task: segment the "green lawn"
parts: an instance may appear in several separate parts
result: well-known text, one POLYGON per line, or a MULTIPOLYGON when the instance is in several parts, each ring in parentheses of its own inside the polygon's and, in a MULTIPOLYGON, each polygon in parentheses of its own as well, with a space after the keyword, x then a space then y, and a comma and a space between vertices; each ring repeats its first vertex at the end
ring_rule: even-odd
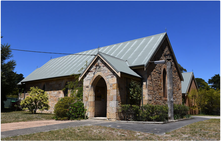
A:
POLYGON ((31 114, 30 112, 26 111, 10 111, 6 112, 1 112, 1 123, 9 123, 14 122, 29 121, 44 120, 51 120, 54 115, 53 114, 43 113, 31 114))
POLYGON ((10 137, 2 139, 3 140, 210 140, 208 139, 216 140, 220 140, 220 120, 218 119, 209 119, 211 120, 207 120, 191 124, 171 132, 167 133, 164 135, 158 135, 140 132, 119 129, 107 127, 97 126, 84 126, 72 128, 69 128, 57 130, 46 132, 37 133, 28 135, 24 135, 12 137, 10 137))

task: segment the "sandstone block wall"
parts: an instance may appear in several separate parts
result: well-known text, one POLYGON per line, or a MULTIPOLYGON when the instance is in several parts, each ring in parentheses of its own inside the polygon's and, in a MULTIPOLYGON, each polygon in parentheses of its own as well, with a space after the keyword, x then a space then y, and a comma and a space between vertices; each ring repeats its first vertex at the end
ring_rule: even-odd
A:
POLYGON ((86 74, 86 75, 83 80, 83 101, 87 110, 87 115, 89 118, 93 118, 95 115, 95 94, 94 90, 96 86, 97 83, 101 77, 104 79, 107 87, 107 112, 106 114, 108 119, 113 119, 113 120, 117 118, 117 113, 118 101, 117 97, 119 93, 118 88, 117 77, 115 73, 111 70, 112 69, 100 59, 97 59, 91 67, 86 74))
MULTIPOLYGON (((166 64, 155 64, 151 63, 148 67, 147 72, 147 81, 148 101, 145 101, 148 103, 160 105, 165 104, 167 104, 167 98, 163 97, 163 72, 164 68, 167 72, 167 68, 166 64)), ((177 68, 176 67, 174 62, 174 58, 172 58, 171 63, 172 61, 172 66, 173 84, 173 94, 174 104, 182 104, 182 100, 181 83, 180 77, 179 77, 177 68)), ((172 54, 172 53, 169 48, 167 43, 164 43, 160 49, 158 51, 153 59, 154 60, 166 60, 166 59, 165 55, 168 54, 172 54)))
MULTIPOLYGON (((163 97, 163 71, 164 69, 167 70, 166 65, 167 64, 155 64, 151 63, 147 66, 147 70, 145 70, 142 68, 138 69, 134 69, 138 74, 142 76, 143 88, 143 104, 148 104, 146 103, 157 105, 162 105, 167 104, 167 98, 163 97)), ((172 64, 173 84, 173 95, 174 103, 177 104, 182 104, 182 100, 181 83, 180 77, 179 77, 177 69, 175 66, 174 62, 174 58, 172 58, 172 64)), ((169 54, 171 54, 171 51, 169 49, 169 44, 165 41, 155 55, 151 60, 164 60, 166 59, 164 55, 169 54)))
POLYGON ((27 82, 26 85, 25 90, 26 92, 24 97, 24 93, 20 94, 20 97, 18 97, 22 100, 26 97, 28 96, 28 92, 30 91, 30 87, 37 87, 41 89, 45 88, 45 91, 48 95, 49 101, 49 105, 50 107, 48 111, 44 111, 44 112, 53 113, 55 104, 57 103, 60 98, 64 97, 64 93, 62 89, 65 87, 66 82, 72 81, 75 79, 72 77, 66 77, 62 78, 52 79, 37 81, 31 82, 27 82))

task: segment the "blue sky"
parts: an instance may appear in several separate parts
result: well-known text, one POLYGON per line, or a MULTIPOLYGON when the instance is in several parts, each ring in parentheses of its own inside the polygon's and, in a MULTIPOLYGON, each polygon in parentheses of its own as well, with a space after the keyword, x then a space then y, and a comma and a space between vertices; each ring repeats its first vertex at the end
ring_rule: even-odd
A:
MULTIPOLYGON (((53 1, 43 2, 11 2, 1 1, 1 35, 4 37, 0 40, 2 44, 7 43, 11 45, 11 48, 18 49, 53 52, 66 53, 77 53, 83 51, 117 43, 153 35, 167 31, 170 41, 178 62, 188 71, 193 71, 196 78, 202 78, 206 81, 216 74, 220 74, 220 1, 212 2, 172 2, 149 2, 151 1, 135 2, 83 2, 72 1, 66 2, 53 1)), ((40 67, 52 58, 60 57, 65 55, 44 54, 13 51, 13 58, 17 64, 15 70, 18 73, 22 73, 26 77, 38 67, 40 67)))

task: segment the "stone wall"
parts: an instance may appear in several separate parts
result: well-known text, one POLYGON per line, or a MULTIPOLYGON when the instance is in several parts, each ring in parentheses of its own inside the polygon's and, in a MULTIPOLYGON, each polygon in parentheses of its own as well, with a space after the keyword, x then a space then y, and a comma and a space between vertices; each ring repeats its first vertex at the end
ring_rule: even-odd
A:
MULTIPOLYGON (((156 64, 150 63, 147 70, 147 80, 148 98, 148 103, 160 105, 165 104, 167 104, 167 98, 163 97, 163 72, 164 68, 167 72, 167 68, 166 64, 156 64)), ((176 67, 174 62, 174 58, 172 56, 172 61, 171 59, 172 65, 173 84, 173 94, 174 104, 182 104, 182 100, 181 83, 180 76, 179 78, 177 67, 176 67)), ((152 59, 153 60, 166 60, 166 57, 163 55, 171 54, 173 54, 172 53, 168 46, 167 42, 164 42, 161 47, 156 54, 152 59)))
POLYGON ((94 88, 96 87, 97 83, 101 77, 104 79, 107 87, 107 114, 106 114, 108 119, 115 120, 117 117, 117 113, 118 101, 120 101, 118 98, 119 93, 117 79, 118 76, 114 73, 110 67, 100 59, 97 59, 91 66, 89 70, 87 72, 83 80, 83 101, 87 110, 87 115, 89 118, 93 118, 95 115, 95 97, 94 88))
MULTIPOLYGON (((155 64, 151 63, 147 66, 147 70, 145 70, 142 68, 138 69, 134 69, 138 74, 142 76, 143 86, 143 104, 148 104, 146 103, 157 105, 162 105, 167 104, 167 98, 163 97, 163 71, 164 69, 167 70, 166 65, 167 64, 155 64)), ((180 77, 179 77, 177 69, 174 62, 174 58, 172 58, 172 64, 173 84, 173 95, 174 103, 177 104, 182 104, 182 100, 181 83, 180 77)), ((151 61, 156 60, 164 60, 166 59, 164 55, 167 54, 172 54, 171 51, 168 46, 170 45, 165 41, 161 46, 155 55, 151 59, 151 61)))
MULTIPOLYGON (((59 98, 60 98, 64 97, 64 93, 62 89, 65 87, 66 82, 73 81, 74 79, 74 78, 70 76, 71 77, 67 77, 52 79, 50 79, 38 81, 28 82, 26 83, 25 92, 26 92, 24 97, 24 93, 20 94, 20 99, 22 100, 26 97, 28 96, 28 91, 30 91, 30 87, 37 87, 41 89, 45 88, 45 92, 48 94, 49 100, 49 105, 50 107, 48 111, 43 111, 46 112, 53 113, 55 104, 58 102, 59 98)), ((70 96, 70 91, 69 94, 70 96)))

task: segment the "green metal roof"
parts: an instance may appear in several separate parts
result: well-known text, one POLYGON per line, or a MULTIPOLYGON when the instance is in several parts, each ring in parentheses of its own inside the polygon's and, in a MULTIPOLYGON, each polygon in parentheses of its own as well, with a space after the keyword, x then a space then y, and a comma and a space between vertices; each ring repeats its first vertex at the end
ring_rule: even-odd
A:
POLYGON ((193 77, 193 72, 189 72, 185 73, 182 73, 182 75, 184 79, 184 81, 181 81, 182 88, 182 92, 183 94, 187 94, 188 92, 189 86, 190 88, 191 81, 193 77))
POLYGON ((116 70, 114 71, 121 72, 137 77, 141 78, 138 74, 131 69, 130 70, 129 65, 126 60, 123 60, 109 55, 102 53, 97 53, 103 58, 116 70))
MULTIPOLYGON (((155 35, 142 38, 129 41, 116 44, 103 47, 99 49, 99 52, 104 53, 101 55, 108 54, 104 57, 108 58, 107 60, 111 62, 112 65, 121 71, 122 71, 133 74, 132 71, 133 70, 129 71, 128 67, 139 66, 143 65, 145 66, 152 56, 164 38, 168 34, 164 33, 160 33, 162 34, 157 34, 155 35), (122 60, 126 60, 127 64, 126 68, 121 67, 121 65, 124 66, 126 65, 119 64, 123 61, 118 62, 114 62, 113 56, 122 60), (111 58, 106 56, 109 55, 113 57, 111 58)), ((20 82, 25 82, 44 79, 59 77, 72 75, 73 74, 79 74, 83 73, 78 71, 85 65, 86 61, 90 63, 93 59, 95 57, 90 55, 90 54, 94 54, 95 56, 98 52, 98 49, 93 49, 91 50, 90 50, 71 55, 69 55, 49 60, 46 64, 39 68, 34 71, 24 79, 20 82), (85 56, 83 55, 77 55, 80 54, 85 54, 85 56)))

